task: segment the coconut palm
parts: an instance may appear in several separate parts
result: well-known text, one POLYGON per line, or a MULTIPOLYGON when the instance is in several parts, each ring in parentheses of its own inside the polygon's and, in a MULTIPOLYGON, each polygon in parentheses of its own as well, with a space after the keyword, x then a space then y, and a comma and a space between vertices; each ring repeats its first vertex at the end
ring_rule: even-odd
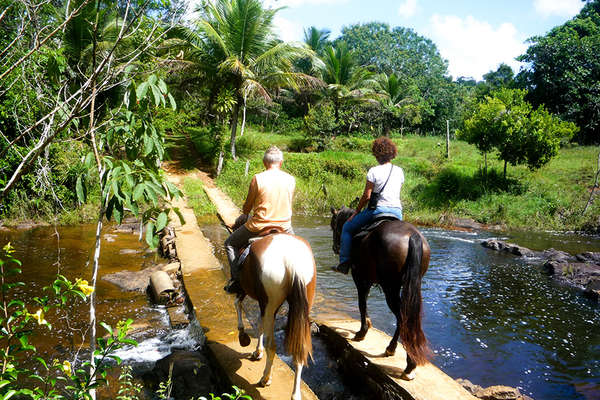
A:
POLYGON ((338 42, 335 47, 330 46, 325 49, 325 53, 323 57, 324 66, 323 75, 323 81, 327 84, 326 95, 333 103, 335 116, 335 122, 339 127, 339 111, 342 106, 349 102, 358 102, 370 100, 370 96, 373 92, 372 88, 374 84, 373 74, 364 68, 357 66, 352 53, 345 42, 338 42))
POLYGON ((421 122, 423 113, 426 112, 426 104, 416 83, 409 78, 403 80, 393 73, 389 75, 382 74, 375 76, 375 90, 378 95, 378 99, 383 110, 383 127, 386 136, 389 135, 390 127, 393 120, 400 120, 400 129, 402 134, 405 128, 405 123, 414 124, 418 124, 421 122))
POLYGON ((233 88, 236 98, 231 117, 231 153, 235 159, 235 145, 239 112, 242 107, 245 115, 246 102, 249 96, 258 96, 271 101, 270 90, 285 87, 296 89, 301 86, 318 85, 319 81, 313 77, 293 70, 294 61, 302 57, 312 57, 314 52, 301 44, 285 43, 278 40, 274 33, 273 18, 279 9, 264 9, 260 0, 216 0, 212 2, 205 2, 199 10, 200 16, 196 23, 196 29, 193 35, 197 40, 196 50, 215 67, 218 75, 212 77, 233 88))

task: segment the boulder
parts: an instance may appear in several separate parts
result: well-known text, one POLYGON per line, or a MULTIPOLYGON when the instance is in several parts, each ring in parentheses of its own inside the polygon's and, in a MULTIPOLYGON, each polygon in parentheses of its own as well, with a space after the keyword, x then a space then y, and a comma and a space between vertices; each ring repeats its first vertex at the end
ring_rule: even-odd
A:
POLYGON ((156 389, 161 382, 167 382, 170 375, 172 384, 171 396, 177 399, 185 399, 196 398, 200 396, 208 397, 208 393, 220 393, 219 377, 217 377, 209 360, 202 352, 176 350, 168 356, 156 362, 154 369, 145 376, 145 380, 156 389))
POLYGON ((527 396, 522 395, 518 389, 506 386, 498 385, 496 386, 491 386, 487 388, 477 391, 474 395, 479 398, 485 400, 523 400, 532 399, 527 396))
POLYGON ((103 276, 102 279, 113 284, 126 291, 137 291, 144 292, 147 288, 149 284, 151 274, 161 269, 163 265, 156 265, 144 269, 140 271, 130 271, 126 270, 103 276))

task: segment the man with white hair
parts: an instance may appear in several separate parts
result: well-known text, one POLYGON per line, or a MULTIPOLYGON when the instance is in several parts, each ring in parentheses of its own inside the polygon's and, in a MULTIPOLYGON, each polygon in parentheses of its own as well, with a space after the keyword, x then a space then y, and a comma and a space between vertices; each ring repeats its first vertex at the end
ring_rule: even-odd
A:
POLYGON ((237 261, 238 251, 247 244, 249 239, 258 236, 263 232, 270 229, 279 228, 288 233, 294 234, 291 223, 292 209, 292 201, 295 188, 295 178, 280 169, 283 162, 283 153, 275 146, 270 146, 263 155, 263 163, 266 170, 255 175, 251 181, 247 197, 243 207, 243 217, 247 217, 247 221, 233 232, 225 242, 225 246, 230 267, 231 279, 225 287, 224 290, 230 293, 237 293, 242 289, 239 283, 240 267, 237 261))

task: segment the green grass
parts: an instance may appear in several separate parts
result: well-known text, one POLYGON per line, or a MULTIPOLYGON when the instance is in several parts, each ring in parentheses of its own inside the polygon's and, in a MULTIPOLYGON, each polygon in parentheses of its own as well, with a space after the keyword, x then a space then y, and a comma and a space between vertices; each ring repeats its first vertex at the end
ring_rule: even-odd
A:
MULTIPOLYGON (((438 224, 451 218, 471 218, 481 223, 505 226, 510 229, 571 230, 597 225, 600 212, 600 199, 582 216, 582 212, 589 196, 589 188, 593 184, 598 152, 598 147, 573 147, 561 149, 560 154, 548 164, 537 171, 530 171, 524 166, 508 166, 507 179, 503 178, 503 162, 488 154, 488 174, 483 174, 484 158, 473 146, 461 141, 452 141, 449 161, 445 156, 445 139, 440 137, 407 136, 394 139, 398 146, 399 154, 393 163, 404 168, 406 180, 401 195, 406 219, 417 223, 438 224)), ((349 203, 363 192, 366 171, 376 163, 370 152, 371 139, 339 137, 330 146, 331 150, 320 153, 286 153, 283 168, 297 178, 297 188, 294 203, 295 213, 314 215, 328 215, 330 206, 338 207, 349 203)), ((243 158, 237 161, 228 160, 217 183, 239 206, 243 203, 251 177, 263 169, 261 159, 263 151, 272 143, 289 150, 294 140, 302 135, 286 135, 266 134, 250 129, 243 139, 248 142, 244 145, 243 158), (245 158, 250 160, 249 174, 244 176, 245 158)))
POLYGON ((192 178, 184 178, 183 192, 187 200, 188 204, 194 211, 197 218, 204 222, 208 222, 216 219, 217 210, 206 194, 203 189, 203 184, 200 179, 192 178))

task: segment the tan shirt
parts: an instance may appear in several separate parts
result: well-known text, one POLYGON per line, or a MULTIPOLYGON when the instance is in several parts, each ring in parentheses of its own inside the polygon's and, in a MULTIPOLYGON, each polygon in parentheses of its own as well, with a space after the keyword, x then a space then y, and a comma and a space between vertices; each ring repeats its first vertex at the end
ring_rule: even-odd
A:
POLYGON ((248 230, 252 232, 258 232, 268 227, 274 226, 289 229, 291 226, 292 206, 292 202, 295 186, 295 178, 277 168, 273 168, 265 171, 254 176, 250 184, 249 191, 243 209, 243 214, 252 214, 245 225, 248 230))

